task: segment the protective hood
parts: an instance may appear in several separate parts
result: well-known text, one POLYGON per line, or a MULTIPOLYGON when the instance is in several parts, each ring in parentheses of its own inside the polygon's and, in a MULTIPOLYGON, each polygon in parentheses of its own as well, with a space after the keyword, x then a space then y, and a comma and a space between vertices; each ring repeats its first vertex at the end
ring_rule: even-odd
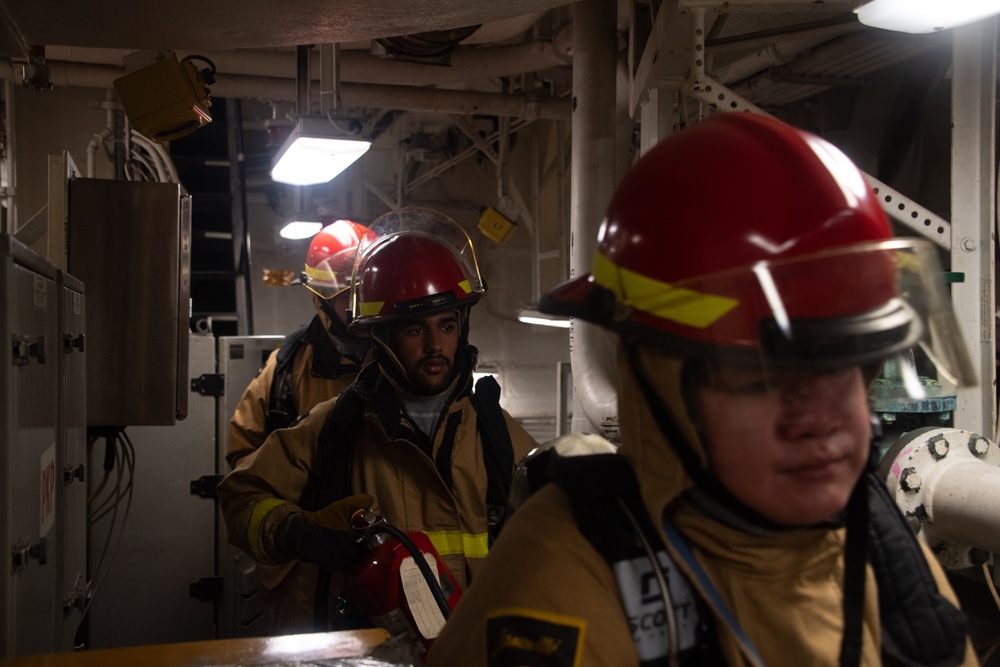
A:
MULTIPOLYGON (((619 420, 622 443, 619 452, 630 461, 639 479, 642 497, 652 517, 662 517, 664 508, 694 485, 672 444, 661 431, 629 365, 623 346, 618 342, 616 386, 618 390, 619 420)), ((673 419, 696 452, 703 467, 706 463, 703 447, 685 408, 681 387, 683 360, 670 357, 652 348, 644 347, 639 352, 650 374, 656 377, 661 399, 672 414, 673 419)))
POLYGON ((361 365, 367 357, 370 346, 370 339, 366 336, 357 336, 349 333, 347 326, 336 314, 333 308, 333 300, 324 300, 314 294, 312 298, 317 314, 321 321, 324 329, 328 334, 331 341, 339 353, 361 365))

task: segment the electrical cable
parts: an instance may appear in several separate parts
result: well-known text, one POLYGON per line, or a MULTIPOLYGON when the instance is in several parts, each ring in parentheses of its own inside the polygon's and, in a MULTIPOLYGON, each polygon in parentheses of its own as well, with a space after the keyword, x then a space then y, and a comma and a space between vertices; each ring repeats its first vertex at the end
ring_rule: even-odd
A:
POLYGON ((368 531, 376 533, 383 532, 398 540, 410 554, 413 558, 430 589, 439 608, 445 620, 449 618, 451 610, 437 577, 431 570, 422 552, 404 532, 387 523, 380 523, 371 527, 368 531))
POLYGON ((122 428, 106 435, 109 443, 113 443, 113 459, 117 464, 116 482, 109 495, 96 511, 88 513, 88 524, 91 525, 111 512, 107 535, 102 552, 94 569, 94 577, 86 583, 86 602, 77 625, 77 633, 82 626, 94 599, 100 590, 122 541, 132 502, 135 461, 134 445, 122 428), (120 524, 117 519, 122 499, 127 499, 120 524), (122 485, 127 471, 128 480, 122 485), (114 538, 117 527, 117 539, 114 538), (107 565, 103 564, 107 556, 107 565))
MULTIPOLYGON (((87 506, 94 502, 103 490, 105 487, 110 477, 110 469, 105 466, 103 476, 96 489, 89 494, 87 498, 87 506)), ((93 444, 100 438, 96 435, 88 439, 87 445, 88 463, 91 456, 93 444)))
POLYGON ((1000 610, 1000 597, 993 581, 992 575, 989 570, 988 564, 984 562, 982 565, 983 572, 985 580, 994 600, 1000 610))

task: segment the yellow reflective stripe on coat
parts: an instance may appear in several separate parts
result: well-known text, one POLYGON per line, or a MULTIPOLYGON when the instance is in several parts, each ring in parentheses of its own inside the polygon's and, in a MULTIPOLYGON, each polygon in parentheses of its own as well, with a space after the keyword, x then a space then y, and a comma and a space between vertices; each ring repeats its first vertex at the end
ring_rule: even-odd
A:
POLYGON ((249 544, 255 558, 264 561, 268 560, 262 545, 262 525, 267 515, 276 507, 287 502, 282 500, 274 498, 263 501, 255 505, 248 525, 247 534, 249 544))
POLYGON ((431 542, 440 555, 462 555, 466 558, 485 558, 488 553, 488 533, 474 534, 462 533, 458 531, 429 531, 424 533, 429 537, 431 542))
POLYGON ((737 306, 739 302, 735 299, 699 292, 685 288, 678 288, 666 283, 617 266, 598 251, 595 256, 592 274, 596 283, 612 290, 618 299, 628 306, 663 319, 698 328, 706 328, 737 306))

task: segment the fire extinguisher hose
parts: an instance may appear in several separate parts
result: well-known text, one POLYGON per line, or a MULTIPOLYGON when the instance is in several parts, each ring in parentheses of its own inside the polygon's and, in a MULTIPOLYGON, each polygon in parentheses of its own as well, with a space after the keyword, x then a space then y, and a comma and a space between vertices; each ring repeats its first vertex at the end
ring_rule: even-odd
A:
POLYGON ((383 532, 398 540, 414 559, 420 571, 427 583, 445 619, 449 618, 451 610, 446 597, 439 583, 436 575, 427 563, 423 553, 403 531, 387 523, 380 523, 369 529, 375 532, 383 532))

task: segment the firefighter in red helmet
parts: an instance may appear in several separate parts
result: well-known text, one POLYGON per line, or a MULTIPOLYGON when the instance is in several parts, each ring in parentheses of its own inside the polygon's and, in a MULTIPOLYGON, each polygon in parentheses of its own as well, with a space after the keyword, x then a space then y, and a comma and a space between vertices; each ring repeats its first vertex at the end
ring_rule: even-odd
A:
POLYGON ((581 319, 613 331, 618 342, 617 384, 621 445, 615 454, 549 458, 544 483, 511 517, 502 540, 431 651, 430 665, 790 665, 977 664, 954 594, 933 555, 915 539, 880 483, 869 471, 873 425, 866 390, 883 361, 919 346, 946 380, 964 384, 973 380, 931 245, 919 239, 893 239, 888 221, 857 169, 832 144, 769 117, 735 112, 713 116, 664 140, 639 161, 615 192, 601 227, 592 271, 545 294, 539 309, 581 319), (524 553, 553 555, 525 559, 524 553))
POLYGON ((306 257, 304 270, 294 284, 302 284, 310 291, 316 314, 311 321, 288 336, 280 348, 272 353, 260 373, 245 391, 230 422, 226 459, 233 468, 242 458, 256 450, 273 430, 286 427, 317 404, 340 394, 354 379, 368 352, 368 341, 363 332, 348 333, 345 317, 348 301, 348 288, 358 243, 367 230, 366 226, 347 220, 337 220, 325 226, 312 238, 306 257))
POLYGON ((499 404, 499 386, 491 377, 472 385, 478 351, 468 342, 470 310, 485 290, 471 242, 460 225, 441 213, 424 208, 400 208, 377 219, 359 241, 349 288, 351 330, 364 329, 370 337, 374 362, 364 366, 353 385, 336 400, 319 405, 295 427, 274 433, 251 460, 231 473, 218 488, 231 541, 261 562, 279 564, 295 558, 312 564, 313 585, 301 593, 314 613, 310 631, 338 627, 337 597, 344 589, 344 570, 358 557, 358 542, 342 520, 349 510, 370 507, 402 531, 425 531, 462 588, 468 584, 480 567, 504 518, 505 502, 515 464, 537 443, 499 404))
MULTIPOLYGON (((227 444, 227 460, 233 468, 259 448, 273 431, 289 426, 319 403, 340 395, 354 380, 369 353, 369 341, 363 332, 348 333, 345 319, 349 285, 356 249, 367 227, 342 218, 326 225, 311 239, 303 272, 294 283, 303 285, 309 290, 316 313, 312 320, 288 336, 279 348, 272 352, 261 371, 245 390, 230 421, 227 444)), ((311 627, 311 607, 295 602, 297 590, 303 586, 303 566, 295 560, 275 566, 260 564, 255 568, 262 600, 266 630, 273 634, 283 634, 311 627)))

